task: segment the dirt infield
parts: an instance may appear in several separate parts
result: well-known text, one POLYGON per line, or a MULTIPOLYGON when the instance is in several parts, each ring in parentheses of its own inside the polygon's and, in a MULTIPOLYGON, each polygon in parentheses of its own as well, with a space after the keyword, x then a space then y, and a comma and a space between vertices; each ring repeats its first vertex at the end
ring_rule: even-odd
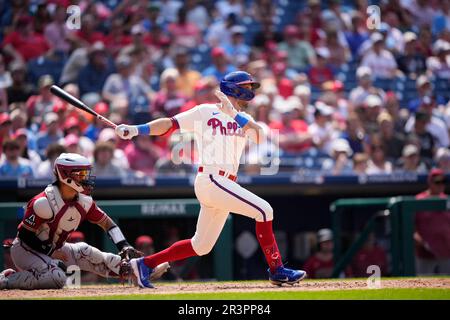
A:
MULTIPOLYGON (((89 297, 115 295, 164 294, 195 293, 241 292, 284 291, 305 291, 338 290, 367 289, 367 283, 365 279, 356 279, 354 280, 306 280, 295 286, 290 286, 276 287, 267 282, 228 282, 206 283, 162 283, 158 284, 156 289, 143 290, 136 287, 132 287, 128 285, 105 285, 83 286, 79 289, 45 290, 35 290, 31 291, 15 290, 8 290, 0 291, 0 299, 18 299, 51 298, 89 297)), ((381 280, 381 288, 431 288, 450 289, 450 278, 411 278, 407 279, 385 279, 381 280)))

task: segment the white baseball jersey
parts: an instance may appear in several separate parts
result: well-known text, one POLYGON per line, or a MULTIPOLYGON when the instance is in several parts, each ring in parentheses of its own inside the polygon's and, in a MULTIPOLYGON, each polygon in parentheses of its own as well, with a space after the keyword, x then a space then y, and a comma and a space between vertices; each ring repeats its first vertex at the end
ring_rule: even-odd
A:
MULTIPOLYGON (((206 166, 212 166, 226 171, 234 175, 237 173, 241 156, 246 144, 247 136, 234 119, 224 113, 214 104, 201 104, 187 111, 173 117, 177 121, 181 133, 185 133, 189 132, 194 133, 199 155, 199 165, 206 166)), ((246 116, 252 118, 247 113, 246 116)))

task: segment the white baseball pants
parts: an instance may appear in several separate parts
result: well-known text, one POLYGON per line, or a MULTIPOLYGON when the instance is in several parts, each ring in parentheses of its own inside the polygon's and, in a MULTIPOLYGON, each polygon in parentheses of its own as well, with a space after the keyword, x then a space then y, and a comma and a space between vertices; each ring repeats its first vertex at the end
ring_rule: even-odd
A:
POLYGON ((222 230, 226 220, 230 212, 243 215, 259 221, 269 221, 273 220, 273 210, 269 203, 231 180, 225 177, 216 174, 200 173, 196 176, 195 185, 195 193, 201 205, 200 213, 198 219, 195 234, 192 239, 192 245, 194 250, 199 256, 205 255, 211 251, 217 240, 222 230))

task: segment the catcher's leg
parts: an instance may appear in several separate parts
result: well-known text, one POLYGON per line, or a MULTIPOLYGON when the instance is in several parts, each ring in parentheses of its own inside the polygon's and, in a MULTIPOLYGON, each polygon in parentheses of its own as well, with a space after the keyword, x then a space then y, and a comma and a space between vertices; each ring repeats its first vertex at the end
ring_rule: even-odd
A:
POLYGON ((75 265, 79 266, 81 270, 91 272, 106 278, 111 277, 117 277, 120 275, 121 257, 115 254, 100 251, 100 250, 83 242, 76 243, 66 243, 60 250, 66 258, 66 266, 75 265))
POLYGON ((19 271, 7 274, 5 271, 0 277, 0 289, 23 289, 27 290, 38 289, 60 289, 65 285, 66 279, 66 275, 62 268, 60 268, 60 262, 42 254, 36 252, 21 243, 20 240, 16 239, 11 248, 11 255, 14 263, 19 271))

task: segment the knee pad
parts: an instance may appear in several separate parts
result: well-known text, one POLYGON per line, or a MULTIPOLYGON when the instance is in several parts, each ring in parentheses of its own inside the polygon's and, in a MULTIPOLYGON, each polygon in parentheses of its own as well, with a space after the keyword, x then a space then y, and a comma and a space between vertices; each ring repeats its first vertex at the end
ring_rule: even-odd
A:
POLYGON ((42 289, 59 289, 63 288, 66 282, 67 277, 64 271, 58 267, 51 265, 47 270, 40 272, 36 270, 26 271, 20 271, 15 273, 8 277, 7 288, 12 289, 21 289, 25 290, 42 289))

